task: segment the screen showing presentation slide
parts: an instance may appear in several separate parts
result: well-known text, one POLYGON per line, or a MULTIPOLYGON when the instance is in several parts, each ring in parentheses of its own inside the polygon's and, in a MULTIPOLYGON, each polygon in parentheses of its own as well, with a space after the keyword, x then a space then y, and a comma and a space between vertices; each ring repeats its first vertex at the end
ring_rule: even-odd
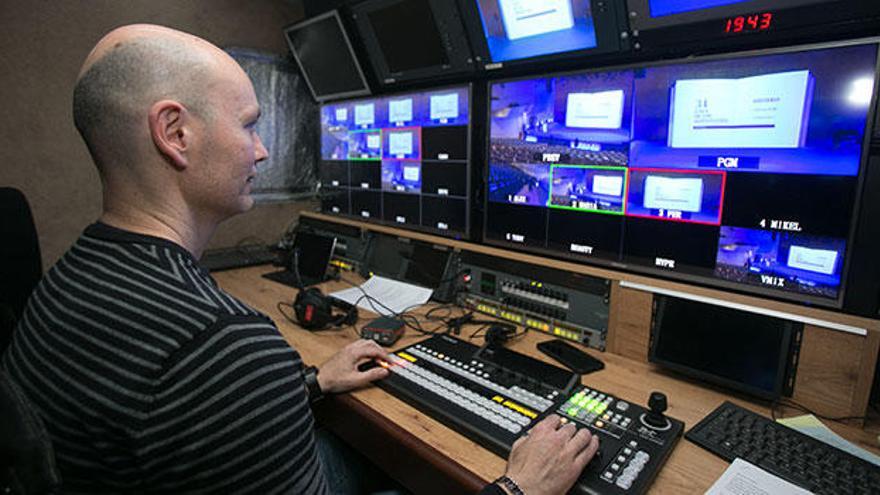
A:
POLYGON ((489 142, 483 239, 489 243, 654 274, 668 274, 719 286, 829 305, 838 305, 847 259, 847 249, 863 166, 870 104, 874 95, 878 44, 856 44, 807 50, 672 63, 603 72, 574 73, 493 82, 490 86, 489 142))
POLYGON ((493 62, 501 62, 524 59, 558 53, 596 48, 597 44, 595 28, 589 0, 478 0, 479 11, 490 55, 493 62))
POLYGON ((427 91, 323 104, 321 108, 321 160, 318 171, 322 212, 430 232, 455 238, 467 238, 469 225, 469 87, 455 87, 427 91))

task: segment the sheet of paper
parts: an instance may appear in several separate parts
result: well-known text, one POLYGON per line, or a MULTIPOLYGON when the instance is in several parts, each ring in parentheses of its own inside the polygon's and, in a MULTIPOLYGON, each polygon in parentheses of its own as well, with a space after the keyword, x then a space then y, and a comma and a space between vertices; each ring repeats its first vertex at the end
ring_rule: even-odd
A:
POLYGON ((354 287, 331 293, 330 296, 352 304, 357 304, 360 308, 387 316, 393 313, 400 313, 427 302, 432 294, 432 290, 411 284, 377 276, 373 276, 359 287, 354 287), (366 298, 365 294, 370 296, 373 300, 372 302, 366 298))
POLYGON ((810 492, 773 475, 738 457, 706 493, 706 495, 810 495, 810 492))
POLYGON ((777 422, 794 429, 825 443, 861 458, 876 465, 880 466, 880 457, 869 452, 842 438, 827 427, 817 418, 813 415, 802 415, 802 416, 780 419, 777 422))

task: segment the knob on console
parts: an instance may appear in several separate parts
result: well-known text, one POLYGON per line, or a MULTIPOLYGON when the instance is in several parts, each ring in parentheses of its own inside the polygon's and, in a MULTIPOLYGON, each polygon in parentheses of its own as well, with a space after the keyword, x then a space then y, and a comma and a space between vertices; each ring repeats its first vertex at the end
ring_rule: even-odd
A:
POLYGON ((648 401, 649 413, 645 414, 641 417, 642 423, 653 429, 662 430, 668 429, 671 425, 669 421, 663 414, 667 408, 667 399, 664 393, 658 392, 652 392, 648 401))

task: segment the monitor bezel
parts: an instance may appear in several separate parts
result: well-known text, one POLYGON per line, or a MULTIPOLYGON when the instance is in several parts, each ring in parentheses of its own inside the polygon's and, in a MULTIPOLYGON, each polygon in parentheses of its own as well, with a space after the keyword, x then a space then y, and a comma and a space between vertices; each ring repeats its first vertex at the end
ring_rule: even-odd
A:
MULTIPOLYGON (((706 8, 656 17, 652 17, 650 13, 650 5, 653 0, 627 0, 629 11, 630 24, 633 30, 640 31, 663 28, 709 21, 714 21, 728 17, 764 11, 779 11, 797 8, 815 8, 817 4, 829 4, 828 0, 806 0, 812 3, 803 4, 804 0, 761 0, 744 3, 738 3, 706 8)), ((831 0, 836 3, 848 0, 831 0)))
MULTIPOLYGON (((784 322, 781 326, 782 337, 780 347, 776 352, 777 360, 776 375, 772 391, 741 382, 715 374, 707 370, 692 367, 658 356, 657 352, 661 338, 660 328, 669 300, 687 301, 686 300, 667 296, 659 296, 655 302, 656 308, 653 313, 650 330, 648 361, 669 370, 755 396, 763 399, 774 400, 781 398, 785 394, 787 377, 789 376, 790 358, 799 328, 804 324, 788 320, 780 319, 784 322)), ((768 318, 774 318, 769 316, 758 314, 768 318)), ((699 304, 693 301, 688 302, 699 304)))
POLYGON ((458 0, 459 9, 470 40, 476 64, 482 69, 491 72, 502 72, 506 68, 519 68, 553 62, 618 52, 628 48, 628 34, 625 20, 626 10, 621 2, 610 2, 603 0, 589 0, 591 12, 593 16, 596 33, 596 46, 592 48, 542 55, 519 59, 497 62, 492 59, 484 29, 481 14, 476 0, 458 0))
POLYGON ((744 294, 836 309, 842 309, 852 260, 853 243, 863 197, 866 193, 864 187, 867 163, 870 157, 870 144, 878 111, 877 104, 880 97, 880 36, 841 41, 814 43, 777 48, 750 50, 704 56, 631 63, 620 65, 492 80, 487 82, 485 103, 486 120, 484 124, 486 130, 483 155, 482 223, 481 241, 485 244, 523 252, 530 252, 584 265, 605 268, 719 289, 733 291, 744 294), (741 58, 856 46, 873 44, 877 53, 873 95, 867 111, 855 195, 853 202, 844 263, 837 295, 834 299, 794 292, 783 291, 756 285, 749 285, 712 277, 672 271, 625 261, 594 258, 589 260, 564 252, 547 248, 530 246, 490 239, 487 234, 489 197, 486 193, 490 161, 492 86, 496 84, 542 78, 562 77, 570 75, 607 72, 656 67, 678 64, 689 64, 741 58))
POLYGON ((871 32, 854 33, 853 21, 860 22, 880 15, 880 3, 856 2, 848 0, 819 1, 815 3, 798 5, 797 0, 762 0, 758 3, 751 2, 747 5, 737 4, 722 6, 652 18, 650 14, 650 0, 627 0, 629 20, 635 46, 641 51, 647 52, 658 49, 673 50, 678 53, 706 51, 707 47, 733 46, 754 43, 766 44, 778 40, 789 40, 797 44, 796 33, 810 31, 821 37, 833 33, 839 33, 836 37, 843 37, 848 32, 860 36, 872 36, 871 32), (773 14, 773 24, 768 30, 748 31, 733 33, 722 32, 728 18, 769 13, 773 14))
POLYGON ((343 24, 337 9, 325 13, 285 27, 283 31, 285 40, 314 99, 320 103, 336 99, 370 95, 372 93, 356 53, 355 52, 349 36, 343 24), (331 17, 335 18, 338 27, 342 35, 363 87, 363 89, 330 94, 318 95, 289 36, 288 33, 299 30, 308 26, 325 20, 331 17))
MULTIPOLYGON (((351 213, 346 214, 330 213, 324 214, 400 229, 436 235, 446 238, 458 240, 467 240, 472 237, 474 189, 474 184, 472 177, 474 166, 473 139, 474 121, 474 84, 469 82, 465 84, 453 84, 436 87, 406 90, 381 94, 358 98, 351 98, 335 101, 322 102, 319 111, 323 115, 324 105, 350 103, 360 100, 375 99, 390 99, 407 95, 432 93, 463 88, 467 90, 468 104, 466 179, 465 216, 465 228, 463 232, 437 229, 421 225, 401 224, 381 219, 371 218, 367 220, 351 213)), ((318 164, 319 168, 325 160, 319 156, 318 164)), ((322 122, 318 123, 323 127, 322 122)))

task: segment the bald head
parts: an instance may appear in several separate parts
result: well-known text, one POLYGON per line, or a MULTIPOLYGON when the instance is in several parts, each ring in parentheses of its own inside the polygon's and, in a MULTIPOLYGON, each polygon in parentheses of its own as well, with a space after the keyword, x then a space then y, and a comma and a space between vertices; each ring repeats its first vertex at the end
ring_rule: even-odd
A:
POLYGON ((229 69, 230 63, 240 70, 234 61, 220 49, 204 40, 189 34, 155 25, 131 25, 115 29, 100 40, 85 60, 74 91, 73 113, 75 125, 85 141, 99 170, 103 172, 110 163, 130 163, 149 150, 146 131, 147 114, 151 105, 160 100, 174 100, 182 104, 189 111, 203 118, 210 119, 211 109, 204 96, 216 82, 216 75, 221 68, 229 69))

